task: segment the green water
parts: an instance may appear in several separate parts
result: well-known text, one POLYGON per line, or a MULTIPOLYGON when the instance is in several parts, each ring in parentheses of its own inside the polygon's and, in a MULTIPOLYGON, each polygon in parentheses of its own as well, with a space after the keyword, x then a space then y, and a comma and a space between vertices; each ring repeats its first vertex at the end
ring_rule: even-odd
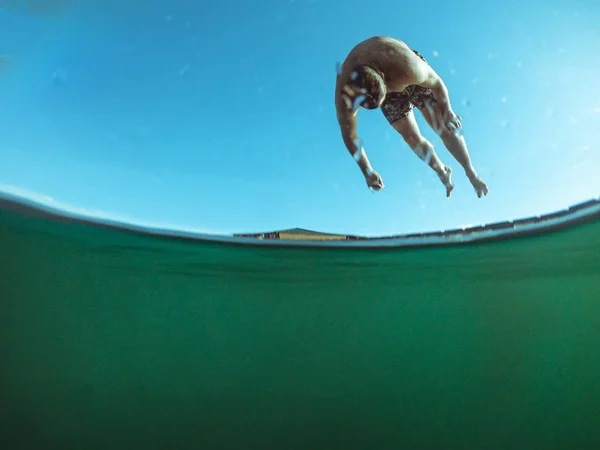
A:
POLYGON ((600 446, 600 221, 559 232, 520 239, 449 248, 367 250, 245 247, 151 237, 89 226, 57 223, 0 211, 0 387, 1 449, 596 449, 600 446))

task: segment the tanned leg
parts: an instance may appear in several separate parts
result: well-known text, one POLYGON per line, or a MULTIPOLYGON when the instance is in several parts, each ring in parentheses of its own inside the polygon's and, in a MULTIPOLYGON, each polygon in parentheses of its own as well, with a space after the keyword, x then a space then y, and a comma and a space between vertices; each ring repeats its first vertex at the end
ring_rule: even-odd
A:
POLYGON ((412 109, 405 117, 397 121, 392 124, 393 128, 400 133, 405 141, 415 154, 434 170, 446 188, 447 197, 449 197, 454 187, 451 181, 451 169, 443 164, 436 153, 434 147, 426 138, 421 135, 418 125, 415 119, 412 109))
MULTIPOLYGON (((488 188, 486 184, 477 174, 472 164, 466 142, 462 135, 458 135, 444 128, 440 129, 436 129, 433 120, 432 114, 426 106, 420 109, 420 110, 428 124, 441 138, 445 146, 452 155, 463 168, 465 173, 475 190, 478 197, 485 196, 488 192, 488 188)), ((430 105, 429 108, 435 108, 436 104, 430 105)))

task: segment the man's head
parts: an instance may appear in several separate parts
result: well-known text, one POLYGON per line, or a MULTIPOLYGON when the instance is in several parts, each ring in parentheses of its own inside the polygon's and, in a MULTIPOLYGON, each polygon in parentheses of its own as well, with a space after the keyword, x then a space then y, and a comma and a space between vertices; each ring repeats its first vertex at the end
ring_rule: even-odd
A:
POLYGON ((374 69, 365 65, 361 65, 354 68, 350 75, 348 82, 344 87, 342 94, 346 97, 352 108, 356 111, 360 106, 369 109, 376 109, 382 104, 386 96, 387 89, 382 76, 374 69))

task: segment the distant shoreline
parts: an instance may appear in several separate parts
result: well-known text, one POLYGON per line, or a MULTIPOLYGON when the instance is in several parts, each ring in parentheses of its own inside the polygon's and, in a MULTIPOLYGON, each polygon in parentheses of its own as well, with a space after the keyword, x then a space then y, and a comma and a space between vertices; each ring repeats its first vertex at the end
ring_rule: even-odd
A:
MULTIPOLYGON (((141 226, 130 223, 85 216, 68 212, 16 195, 0 192, 0 210, 10 212, 27 217, 64 223, 70 223, 111 229, 150 236, 194 241, 215 242, 226 244, 274 246, 369 248, 398 248, 449 245, 461 245, 501 239, 506 239, 559 230, 600 219, 600 198, 592 199, 552 213, 515 220, 457 229, 433 232, 413 233, 394 236, 369 237, 349 236, 347 240, 293 240, 263 239, 227 234, 220 235, 181 231, 176 229, 164 229, 141 226)), ((272 233, 266 232, 250 234, 254 236, 272 233)))

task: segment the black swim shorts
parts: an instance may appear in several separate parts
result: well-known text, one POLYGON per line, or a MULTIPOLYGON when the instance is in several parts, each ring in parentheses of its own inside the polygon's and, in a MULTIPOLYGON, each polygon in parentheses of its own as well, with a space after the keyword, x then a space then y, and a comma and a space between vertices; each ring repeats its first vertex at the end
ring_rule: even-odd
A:
MULTIPOLYGON (((434 103, 436 101, 431 89, 415 85, 410 85, 401 92, 389 92, 381 106, 381 110, 388 121, 391 124, 405 117, 414 107, 421 108, 427 103, 434 103)), ((425 62, 427 62, 421 54, 414 50, 412 51, 425 62)))

